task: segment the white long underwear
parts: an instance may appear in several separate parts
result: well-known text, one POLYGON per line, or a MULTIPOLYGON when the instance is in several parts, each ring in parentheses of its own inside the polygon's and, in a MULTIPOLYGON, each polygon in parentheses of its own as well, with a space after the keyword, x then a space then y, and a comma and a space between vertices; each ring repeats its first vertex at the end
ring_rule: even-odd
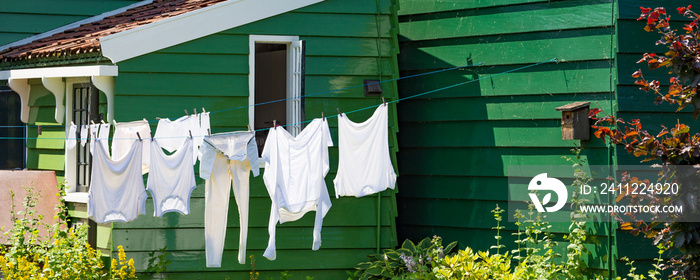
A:
POLYGON ((282 127, 271 128, 266 140, 262 155, 265 164, 264 181, 272 202, 268 231, 270 235, 267 248, 262 256, 272 260, 276 260, 276 223, 283 223, 300 219, 304 214, 310 211, 316 211, 313 233, 313 250, 318 250, 321 245, 321 231, 323 218, 331 207, 331 202, 324 179, 329 170, 328 147, 333 146, 329 128, 325 119, 315 119, 295 138, 282 127))
POLYGON ((361 123, 354 123, 344 114, 338 115, 338 136, 339 162, 337 174, 334 182, 336 197, 343 196, 350 196, 361 197, 383 191, 388 188, 395 189, 396 175, 391 162, 388 143, 388 106, 384 104, 378 107, 369 119, 361 123))
MULTIPOLYGON (((96 145, 92 163, 92 171, 87 207, 89 217, 98 223, 104 223, 116 221, 128 222, 136 219, 138 215, 145 213, 145 203, 147 196, 144 186, 141 171, 142 148, 143 142, 139 141, 133 143, 129 153, 119 160, 111 160, 107 151, 102 144, 96 145)), ((97 142, 102 141, 98 138, 97 142)))
MULTIPOLYGON (((180 147, 186 138, 190 137, 190 131, 194 136, 200 129, 199 118, 195 115, 187 115, 172 121, 166 118, 159 120, 154 137, 155 138, 159 139, 161 147, 169 152, 173 152, 179 147, 180 147)), ((197 149, 200 148, 195 144, 192 148, 195 153, 198 153, 197 149)), ((193 164, 195 164, 197 157, 193 157, 193 164)))
POLYGON ((148 173, 150 168, 150 158, 151 130, 148 121, 144 120, 140 120, 138 121, 120 123, 116 123, 112 143, 112 159, 118 160, 130 152, 131 147, 133 143, 138 141, 139 134, 143 141, 142 162, 141 166, 142 174, 148 173))
POLYGON ((258 152, 254 132, 234 132, 217 134, 206 136, 200 149, 202 156, 200 163, 200 177, 205 180, 205 251, 207 267, 221 267, 221 261, 224 247, 230 194, 232 187, 238 210, 240 227, 238 259, 240 264, 245 264, 247 240, 249 208, 249 173, 252 172, 254 177, 259 175, 258 152))
POLYGON ((147 182, 147 190, 151 192, 154 204, 154 216, 160 217, 167 212, 178 212, 184 215, 189 214, 190 198, 191 193, 196 187, 194 167, 191 163, 193 155, 192 146, 192 139, 186 138, 182 145, 176 152, 171 155, 166 155, 162 150, 159 144, 159 140, 154 138, 151 144, 151 167, 147 182))

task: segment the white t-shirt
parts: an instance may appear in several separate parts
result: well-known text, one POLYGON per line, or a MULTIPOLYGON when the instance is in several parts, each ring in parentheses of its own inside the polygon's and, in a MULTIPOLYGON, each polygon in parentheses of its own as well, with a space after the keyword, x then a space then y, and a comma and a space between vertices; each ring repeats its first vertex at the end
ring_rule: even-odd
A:
MULTIPOLYGON (((88 216, 98 223, 104 223, 116 221, 128 222, 134 220, 140 214, 145 214, 145 203, 147 196, 144 186, 141 170, 142 149, 143 141, 134 141, 129 153, 119 160, 111 160, 107 151, 102 144, 96 145, 92 163, 92 173, 88 195, 88 216)), ((97 142, 102 141, 98 138, 97 142)))
POLYGON ((338 116, 338 136, 339 162, 337 174, 334 180, 336 198, 340 196, 351 196, 360 197, 380 192, 388 188, 395 189, 396 175, 391 162, 388 143, 388 109, 385 104, 379 106, 367 121, 360 123, 355 123, 348 119, 346 115, 342 114, 338 116))

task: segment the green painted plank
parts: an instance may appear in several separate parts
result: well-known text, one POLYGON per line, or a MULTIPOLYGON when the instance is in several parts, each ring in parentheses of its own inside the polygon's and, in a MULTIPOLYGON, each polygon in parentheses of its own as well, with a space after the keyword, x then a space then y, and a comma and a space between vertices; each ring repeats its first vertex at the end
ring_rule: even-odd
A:
POLYGON ((677 14, 676 8, 681 6, 685 7, 689 5, 694 3, 690 1, 676 0, 659 1, 649 0, 636 0, 634 1, 624 0, 619 2, 619 19, 627 19, 636 20, 640 16, 641 12, 640 7, 654 8, 657 7, 665 7, 667 11, 671 14, 673 19, 685 19, 682 15, 677 14))
POLYGON ((446 98, 424 99, 418 98, 402 101, 399 105, 398 115, 402 123, 413 122, 454 121, 479 120, 521 120, 544 119, 561 119, 561 112, 555 110, 556 107, 579 101, 591 101, 591 108, 610 108, 610 95, 606 93, 598 94, 584 94, 536 95, 496 96, 469 98, 446 98))
MULTIPOLYGON (((178 228, 176 229, 115 229, 113 241, 115 245, 123 245, 125 251, 155 251, 166 246, 169 251, 190 251, 205 250, 204 228, 178 228)), ((371 226, 361 227, 329 227, 324 225, 321 234, 323 249, 371 249, 376 248, 376 227, 371 226)), ((277 230, 276 244, 277 250, 302 249, 308 249, 312 247, 313 236, 312 227, 282 227, 277 230)), ((267 228, 250 228, 248 232, 247 250, 263 250, 267 247, 269 236, 267 228)), ((239 230, 230 230, 226 235, 224 250, 238 250, 239 230)), ((382 227, 381 246, 386 248, 391 246, 390 227, 382 227)))
MULTIPOLYGON (((339 75, 343 76, 352 75, 379 75, 379 67, 377 58, 361 57, 306 57, 306 75, 339 75)), ((394 74, 391 65, 391 59, 387 58, 381 59, 382 74, 386 77, 394 74)))
MULTIPOLYGON (((354 76, 332 75, 307 75, 305 78, 306 84, 305 95, 312 95, 307 98, 333 98, 337 97, 350 98, 364 98, 364 80, 378 80, 377 72, 366 76, 354 76)), ((396 82, 385 82, 392 78, 388 76, 383 76, 382 82, 380 85, 383 91, 382 95, 391 95, 395 90, 390 86, 396 82)))
POLYGON ((612 24, 611 5, 609 0, 585 1, 561 1, 536 4, 507 6, 451 13, 428 14, 401 18, 400 29, 403 40, 429 40, 443 38, 505 34, 540 31, 545 31, 609 26, 612 24))
MULTIPOLYGON (((449 89, 439 91, 425 95, 425 98, 432 98, 500 95, 507 96, 527 94, 548 94, 599 92, 610 92, 610 61, 597 61, 562 63, 557 64, 552 63, 535 66, 526 69, 515 71, 520 66, 475 67, 462 70, 454 70, 417 77, 404 79, 398 82, 399 92, 401 98, 424 93, 460 83, 466 84, 449 89), (514 71, 509 73, 501 74, 507 71, 514 71)), ((428 71, 402 71, 401 76, 417 75, 428 71)))
POLYGON ((554 120, 526 121, 510 121, 488 122, 483 121, 418 123, 402 127, 402 131, 398 136, 402 148, 423 147, 548 147, 572 147, 580 141, 562 140, 560 120, 554 120), (444 135, 437 138, 436 135, 444 135))
MULTIPOLYGON (((639 53, 641 54, 647 52, 664 53, 668 51, 668 45, 656 45, 656 42, 661 38, 659 33, 655 32, 647 32, 643 29, 646 25, 646 21, 638 21, 636 19, 622 19, 617 21, 617 28, 622 32, 617 33, 619 48, 619 52, 624 53, 639 53)), ((680 30, 679 34, 685 33, 682 29, 684 23, 672 22, 672 28, 680 30)), ((681 16, 673 13, 672 17, 677 18, 681 16)), ((637 13, 639 13, 639 6, 637 6, 637 13)))
POLYGON ((193 74, 171 73, 145 73, 121 72, 115 79, 117 96, 124 95, 174 96, 248 96, 248 74, 193 74))
MULTIPOLYGON (((120 122, 130 121, 145 118, 150 121, 156 120, 156 117, 175 119, 184 115, 186 108, 190 114, 195 107, 199 113, 203 107, 210 112, 234 108, 248 105, 248 97, 219 97, 191 96, 174 96, 166 98, 159 96, 137 96, 117 95, 115 98, 115 119, 120 122), (155 108, 153 104, 159 104, 155 108)), ((247 118, 248 114, 246 108, 215 113, 210 116, 212 126, 229 126, 237 124, 242 125, 247 124, 247 118)), ((152 129, 152 133, 155 133, 155 129, 152 129)))
MULTIPOLYGON (((361 37, 366 37, 377 38, 377 25, 375 15, 347 14, 317 14, 310 16, 306 13, 298 13, 290 12, 224 31, 223 34, 243 34, 276 35, 313 36, 361 37)), ((379 35, 383 38, 390 38, 391 19, 387 16, 382 16, 379 23, 381 28, 379 35)))
MULTIPOLYGON (((496 205, 505 210, 503 217, 504 221, 501 225, 505 227, 504 231, 516 231, 517 227, 514 222, 509 221, 513 218, 507 216, 508 210, 508 204, 506 199, 495 201, 460 200, 450 199, 421 199, 400 198, 399 210, 401 214, 397 219, 397 223, 403 225, 431 226, 440 227, 450 227, 461 228, 465 230, 478 229, 490 229, 496 225, 493 215, 490 211, 495 209, 496 205), (459 209, 460 216, 454 215, 455 209, 459 209)), ((608 231, 607 223, 599 222, 595 223, 591 222, 586 225, 590 231, 595 231, 593 235, 602 236, 606 236, 608 231)), ((551 227, 552 232, 561 233, 567 232, 571 222, 552 222, 551 227)), ((548 213, 549 217, 559 216, 565 219, 570 215, 567 213, 548 213)), ((504 192, 503 196, 504 198, 508 195, 504 192)), ((511 234, 508 233, 503 236, 511 234)))
POLYGON ((53 14, 49 15, 26 14, 6 13, 0 12, 0 32, 40 33, 86 18, 86 16, 64 15, 53 14), (16 24, 21 22, 23 24, 16 24))
POLYGON ((27 148, 48 149, 54 149, 63 150, 64 148, 65 141, 56 139, 57 138, 62 138, 62 139, 66 137, 65 128, 61 127, 50 127, 42 128, 42 134, 38 136, 38 131, 36 127, 29 127, 27 130, 27 136, 28 138, 26 144, 27 148))
POLYGON ((536 0, 491 0, 487 1, 471 0, 437 0, 433 1, 411 0, 400 0, 401 9, 398 12, 400 16, 404 16, 414 14, 432 13, 458 10, 482 8, 530 3, 547 2, 550 1, 536 0))
MULTIPOLYGON (((508 166, 533 165, 569 165, 562 157, 571 155, 570 148, 541 148, 535 149, 487 147, 479 148, 452 148, 448 147, 434 148, 412 148, 402 147, 398 154, 398 165, 401 169, 401 174, 422 175, 468 176, 502 176, 507 174, 508 166)), ((607 150, 588 149, 583 156, 592 165, 598 164, 603 165, 607 164, 607 150)))
POLYGON ((390 10, 391 0, 336 0, 334 1, 325 1, 299 9, 294 12, 319 13, 327 14, 338 13, 367 14, 377 14, 377 4, 379 4, 381 14, 391 14, 390 10))
MULTIPOLYGON (((324 226, 377 226, 376 213, 376 196, 362 198, 344 197, 337 199, 332 199, 332 208, 324 218, 324 226), (358 209, 362 209, 362 215, 350 215, 347 213, 357 213, 358 209)), ((171 228, 175 227, 186 228, 204 228, 204 216, 205 202, 203 198, 190 198, 190 215, 183 215, 176 213, 167 213, 161 218, 152 216, 153 212, 153 204, 151 199, 147 200, 146 205, 145 215, 141 215, 134 221, 127 223, 113 223, 114 229, 141 228, 171 228)), ((269 220, 270 204, 270 197, 250 198, 249 219, 249 227, 267 228, 269 220)), ((313 227, 315 212, 308 212, 299 220, 279 225, 278 228, 289 227, 313 227)), ((239 224, 238 211, 235 202, 232 198, 229 202, 227 221, 227 227, 236 231, 239 224)), ((382 225, 387 226, 391 224, 389 213, 392 211, 389 197, 383 197, 381 205, 382 225)))
POLYGON ((35 35, 35 33, 17 32, 0 32, 0 45, 4 45, 7 44, 35 35))
POLYGON ((27 169, 53 170, 58 171, 64 171, 64 150, 34 149, 27 149, 27 161, 26 165, 27 169))
MULTIPOLYGON (((640 90, 638 86, 617 86, 618 106, 620 112, 654 112, 675 113, 678 107, 676 104, 670 104, 667 102, 657 105, 654 104, 656 95, 652 92, 645 92, 640 90)), ((688 106, 680 112, 687 113, 692 112, 692 106, 688 106)), ((667 92, 667 88, 662 86, 662 92, 667 92)))
POLYGON ((487 65, 517 64, 534 63, 548 60, 556 57, 563 61, 573 61, 607 59, 611 59, 611 28, 594 28, 549 32, 475 37, 429 41, 424 44, 410 44, 402 49, 398 59, 402 69, 419 69, 425 65, 430 65, 434 67, 445 68, 460 65, 466 65, 472 62, 483 63, 487 65))
POLYGON ((96 231, 97 240, 96 247, 102 249, 111 249, 112 239, 112 231, 111 226, 98 225, 96 231))
POLYGON ((248 55, 218 54, 173 54, 151 53, 146 55, 130 59, 119 63, 120 71, 131 72, 181 73, 201 73, 224 74, 248 74, 248 55))
POLYGON ((0 3, 0 12, 7 13, 30 14, 63 15, 67 15, 90 16, 113 10, 137 2, 137 0, 111 0, 95 1, 73 0, 61 0, 63 1, 49 0, 15 1, 10 0, 2 0, 0 3))
MULTIPOLYGON (((361 56, 374 57, 378 56, 379 52, 376 38, 359 38, 337 37, 303 37, 299 39, 306 41, 306 56, 361 56)), ((381 39, 381 57, 389 57, 394 55, 392 51, 396 49, 389 39, 381 39)))
POLYGON ((245 35, 217 34, 217 33, 183 43, 157 51, 157 53, 172 53, 195 54, 249 54, 249 36, 245 35))
POLYGON ((631 76, 634 72, 641 69, 646 80, 659 80, 662 85, 668 85, 669 81, 672 76, 668 74, 669 68, 660 68, 652 70, 649 70, 646 62, 635 63, 642 58, 642 53, 626 54, 621 53, 617 55, 618 59, 617 63, 618 79, 618 84, 633 85, 636 79, 631 76))
MULTIPOLYGON (((256 261, 256 270, 286 270, 291 268, 304 270, 317 269, 350 269, 362 261, 366 260, 368 254, 374 253, 375 249, 324 249, 323 247, 317 251, 312 251, 310 248, 305 250, 277 250, 277 259, 274 261, 269 261, 262 256, 263 250, 249 250, 247 255, 255 255, 256 261)), ((205 263, 205 251, 176 251, 172 252, 168 259, 172 262, 168 267, 168 272, 193 271, 198 271, 202 274, 217 271, 250 271, 250 265, 248 261, 246 264, 239 264, 237 260, 238 250, 225 250, 223 254, 221 268, 206 268, 205 263)), ((126 257, 134 259, 135 265, 137 271, 145 271, 149 252, 130 252, 126 257)))

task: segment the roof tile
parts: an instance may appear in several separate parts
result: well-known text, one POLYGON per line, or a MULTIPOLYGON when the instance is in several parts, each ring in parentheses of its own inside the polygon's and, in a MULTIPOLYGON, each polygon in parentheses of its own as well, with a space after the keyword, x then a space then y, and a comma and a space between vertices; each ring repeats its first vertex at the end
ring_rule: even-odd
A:
POLYGON ((62 56, 81 53, 101 52, 99 38, 131 29, 143 25, 148 24, 210 6, 227 0, 154 0, 152 3, 130 9, 126 11, 95 22, 84 24, 78 27, 66 30, 63 32, 22 45, 9 48, 0 52, 0 62, 11 62, 39 57, 62 56))

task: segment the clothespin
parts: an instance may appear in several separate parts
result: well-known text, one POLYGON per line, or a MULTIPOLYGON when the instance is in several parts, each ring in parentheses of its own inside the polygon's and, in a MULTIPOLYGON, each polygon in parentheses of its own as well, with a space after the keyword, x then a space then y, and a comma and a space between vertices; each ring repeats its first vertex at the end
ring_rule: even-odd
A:
POLYGON ((273 128, 277 127, 277 125, 276 120, 273 120, 273 128))
POLYGON ((381 97, 383 105, 385 105, 386 107, 386 102, 384 97, 381 97))
POLYGON ((192 133, 190 129, 189 131, 189 134, 191 139, 193 139, 192 133))
POLYGON ((195 116, 197 113, 196 108, 193 109, 194 111, 195 116))
MULTIPOLYGON (((113 125, 115 125, 116 127, 117 123, 116 120, 113 119, 113 125)), ((145 120, 145 119, 144 118, 144 120, 145 120)))
POLYGON ((324 112, 321 112, 322 118, 325 122, 325 119, 324 112))
POLYGON ((185 112, 188 117, 189 115, 189 114, 187 110, 185 108, 184 111, 185 112))
POLYGON ((38 133, 38 135, 42 135, 42 125, 38 125, 37 127, 38 133))
POLYGON ((202 113, 206 113, 205 109, 204 108, 203 106, 202 108, 202 113))
POLYGON ((251 132, 252 132, 252 129, 249 123, 247 126, 248 127, 248 131, 251 132))
POLYGON ((73 121, 71 121, 71 126, 75 125, 73 121))
POLYGON ((157 117, 156 116, 156 120, 161 120, 163 118, 157 117))
POLYGON ((139 133, 140 132, 136 132, 137 138, 138 136, 139 141, 142 141, 142 139, 139 133))
POLYGON ((336 108, 338 113, 339 118, 342 114, 339 109, 340 108, 336 108))
POLYGON ((92 125, 96 125, 95 124, 93 120, 90 120, 90 122, 92 125))
POLYGON ((100 120, 101 124, 105 124, 104 120, 100 120))
POLYGON ((211 136, 211 132, 209 128, 207 130, 209 136, 211 136))

